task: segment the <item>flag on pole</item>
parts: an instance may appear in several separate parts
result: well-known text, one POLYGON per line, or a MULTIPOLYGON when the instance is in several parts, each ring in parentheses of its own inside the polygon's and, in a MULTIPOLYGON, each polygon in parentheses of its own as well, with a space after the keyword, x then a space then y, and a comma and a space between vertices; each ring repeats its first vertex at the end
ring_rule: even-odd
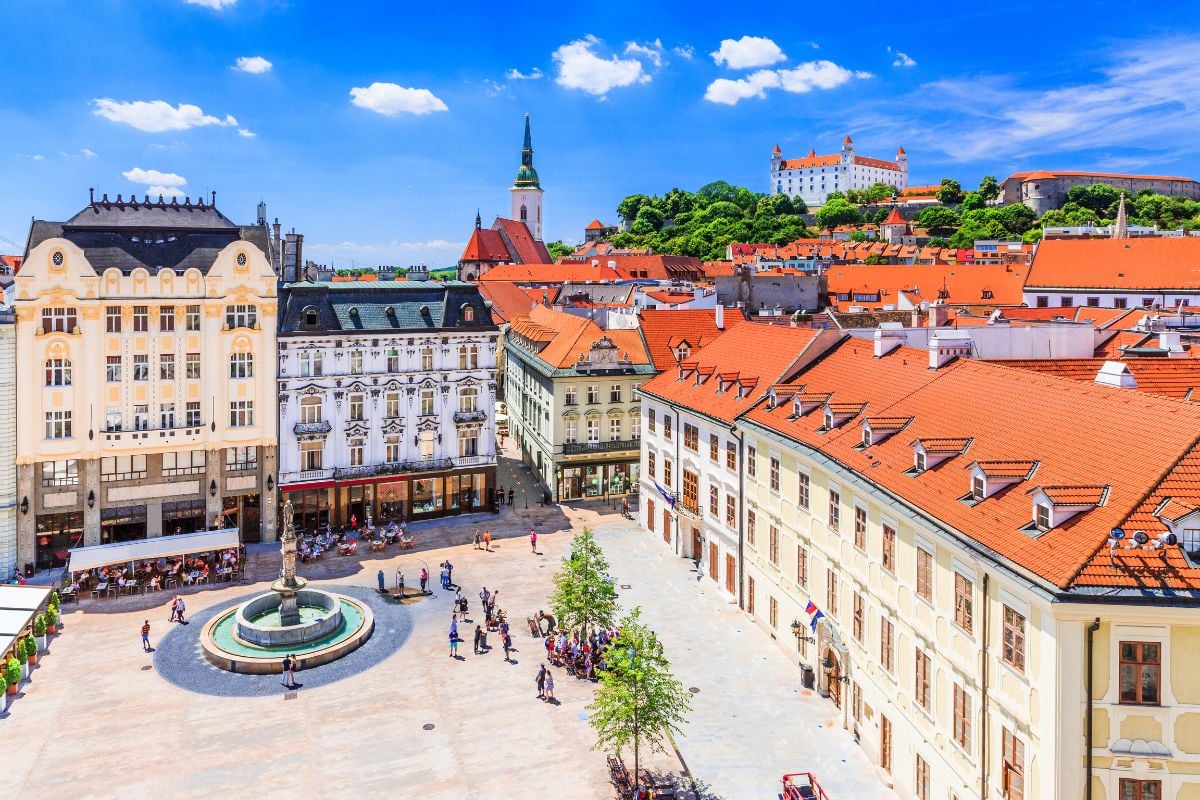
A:
POLYGON ((816 613, 818 609, 814 602, 810 599, 807 604, 805 611, 805 613, 810 614, 810 615, 816 613))
POLYGON ((662 496, 667 504, 673 509, 677 500, 674 495, 662 486, 655 482, 655 486, 662 496))
POLYGON ((818 609, 813 616, 811 622, 811 628, 814 634, 816 633, 819 620, 825 615, 818 609))

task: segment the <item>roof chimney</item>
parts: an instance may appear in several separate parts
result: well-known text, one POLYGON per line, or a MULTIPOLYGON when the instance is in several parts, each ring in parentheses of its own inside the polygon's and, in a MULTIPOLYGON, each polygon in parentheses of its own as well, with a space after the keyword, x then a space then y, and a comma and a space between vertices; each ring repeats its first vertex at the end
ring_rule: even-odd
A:
POLYGON ((969 358, 973 350, 973 343, 969 332, 952 329, 943 329, 932 334, 929 343, 929 368, 935 370, 944 366, 954 359, 960 357, 969 358))
POLYGON ((1110 360, 1105 362, 1099 370, 1095 379, 1096 384, 1117 388, 1128 389, 1137 389, 1137 382, 1127 364, 1118 361, 1110 360))
POLYGON ((725 329, 724 314, 725 309, 723 304, 719 303, 715 305, 715 327, 719 330, 723 331, 725 329))
POLYGON ((880 324, 874 335, 874 357, 879 358, 889 353, 895 349, 907 343, 907 335, 901 323, 895 322, 885 322, 880 324))

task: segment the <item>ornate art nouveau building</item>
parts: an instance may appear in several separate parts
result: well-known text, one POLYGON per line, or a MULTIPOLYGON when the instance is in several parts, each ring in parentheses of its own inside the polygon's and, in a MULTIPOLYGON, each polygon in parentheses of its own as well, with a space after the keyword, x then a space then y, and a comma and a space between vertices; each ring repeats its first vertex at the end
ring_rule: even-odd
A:
POLYGON ((215 524, 240 527, 244 541, 273 538, 276 423, 273 380, 276 369, 276 277, 267 254, 269 243, 266 228, 238 226, 205 201, 108 200, 107 194, 64 222, 33 221, 22 271, 14 278, 19 375, 17 455, 18 561, 44 568, 63 564, 68 548, 202 530, 215 524))

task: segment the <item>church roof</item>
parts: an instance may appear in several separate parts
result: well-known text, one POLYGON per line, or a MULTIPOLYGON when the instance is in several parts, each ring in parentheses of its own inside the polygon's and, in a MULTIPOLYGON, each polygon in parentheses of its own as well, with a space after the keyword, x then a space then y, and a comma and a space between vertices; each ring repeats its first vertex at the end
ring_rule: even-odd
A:
POLYGON ((525 116, 525 127, 521 163, 516 175, 513 188, 522 188, 541 189, 538 175, 533 165, 533 151, 531 141, 530 120, 527 112, 525 116))
POLYGON ((459 261, 509 261, 509 254, 499 233, 495 230, 475 228, 459 261))
POLYGON ((902 216, 898 210, 898 208, 893 206, 890 213, 885 219, 883 223, 885 225, 890 225, 894 224, 907 225, 907 220, 902 216))

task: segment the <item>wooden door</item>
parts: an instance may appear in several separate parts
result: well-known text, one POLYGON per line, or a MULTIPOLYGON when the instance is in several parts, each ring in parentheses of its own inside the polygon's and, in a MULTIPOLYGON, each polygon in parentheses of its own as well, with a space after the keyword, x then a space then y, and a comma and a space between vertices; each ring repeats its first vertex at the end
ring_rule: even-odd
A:
POLYGON ((881 742, 880 749, 880 766, 890 774, 892 770, 892 728, 890 720, 886 717, 881 715, 880 720, 881 742))
POLYGON ((672 540, 671 535, 671 516, 669 508, 664 508, 662 513, 663 525, 663 538, 665 542, 669 544, 672 540))
POLYGON ((693 527, 691 531, 691 557, 694 559, 699 559, 703 556, 702 541, 701 543, 700 530, 697 528, 693 527))
POLYGON ((647 508, 647 515, 646 517, 648 530, 653 533, 655 524, 655 504, 653 500, 648 499, 646 502, 647 508))
POLYGON ((709 576, 715 583, 718 579, 719 567, 719 546, 715 543, 709 543, 709 576))
POLYGON ((732 554, 726 554, 725 577, 725 581, 726 591, 731 594, 735 594, 736 590, 736 559, 732 554))
POLYGON ((755 612, 755 582, 753 577, 747 575, 746 596, 746 609, 749 614, 753 615, 755 612))
POLYGON ((829 696, 837 708, 841 709, 842 695, 842 687, 840 662, 835 652, 831 650, 827 652, 827 659, 831 662, 832 666, 827 675, 829 696))

